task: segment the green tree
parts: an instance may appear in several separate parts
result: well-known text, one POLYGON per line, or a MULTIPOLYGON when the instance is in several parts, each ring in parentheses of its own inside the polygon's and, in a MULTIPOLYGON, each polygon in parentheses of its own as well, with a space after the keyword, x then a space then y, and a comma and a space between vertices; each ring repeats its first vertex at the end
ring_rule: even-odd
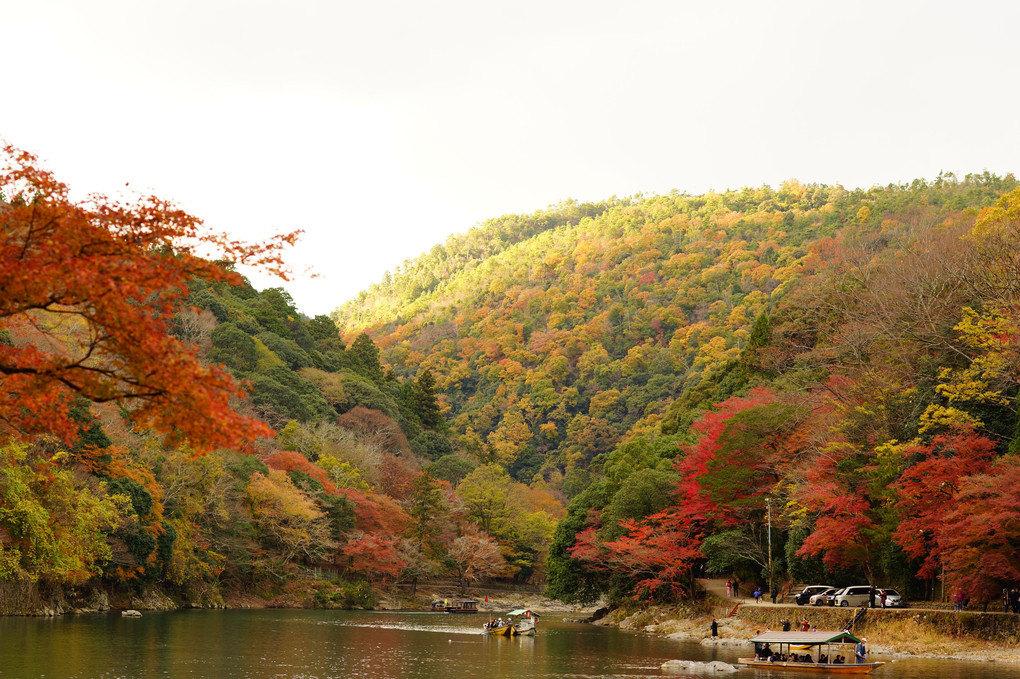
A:
POLYGON ((547 580, 546 595, 565 602, 589 605, 596 602, 609 587, 609 582, 605 574, 570 556, 569 550, 576 545, 577 535, 590 526, 590 510, 603 508, 611 501, 612 493, 608 483, 604 479, 592 484, 572 500, 567 510, 567 516, 557 525, 549 551, 547 563, 547 580))
POLYGON ((252 337, 232 323, 223 323, 213 330, 211 336, 213 347, 211 358, 215 361, 222 363, 235 370, 246 372, 254 370, 258 359, 256 343, 252 337))
POLYGON ((367 334, 361 332, 344 355, 347 367, 377 384, 381 384, 385 378, 380 361, 378 348, 367 334))
POLYGON ((435 379, 430 369, 425 369, 412 384, 414 399, 413 411, 420 421, 427 429, 444 429, 445 423, 436 397, 435 384, 435 379))
POLYGON ((416 557, 407 563, 414 568, 411 573, 405 573, 412 582, 411 596, 415 596, 419 577, 438 571, 439 564, 438 558, 441 550, 441 544, 437 538, 440 532, 441 522, 445 517, 447 508, 443 492, 436 480, 427 473, 422 473, 415 478, 412 484, 411 492, 404 507, 411 519, 405 536, 411 541, 411 550, 416 557))

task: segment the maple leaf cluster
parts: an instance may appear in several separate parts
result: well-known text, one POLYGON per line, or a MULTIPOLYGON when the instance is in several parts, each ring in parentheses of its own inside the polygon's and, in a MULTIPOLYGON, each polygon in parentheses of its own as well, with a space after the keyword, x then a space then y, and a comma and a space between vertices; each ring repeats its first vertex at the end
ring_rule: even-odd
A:
POLYGON ((68 187, 39 165, 36 156, 4 145, 0 164, 0 428, 8 433, 53 433, 70 441, 76 429, 67 412, 79 396, 95 403, 121 402, 136 424, 166 434, 170 443, 188 440, 199 449, 235 446, 271 431, 263 422, 237 414, 229 400, 246 392, 223 368, 202 362, 194 349, 168 334, 168 323, 179 309, 192 279, 240 283, 241 277, 222 264, 249 264, 286 277, 279 251, 298 236, 294 232, 257 244, 245 244, 204 228, 202 221, 154 195, 126 202, 95 194, 82 201, 71 200, 68 187), (223 261, 217 264, 200 254, 214 250, 223 261))

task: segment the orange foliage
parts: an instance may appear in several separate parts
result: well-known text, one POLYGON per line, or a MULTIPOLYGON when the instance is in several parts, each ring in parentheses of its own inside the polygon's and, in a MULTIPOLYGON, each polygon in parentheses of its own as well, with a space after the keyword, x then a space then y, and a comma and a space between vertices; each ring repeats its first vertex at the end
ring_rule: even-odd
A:
POLYGON ((300 453, 292 451, 281 451, 272 454, 264 460, 268 467, 286 472, 301 471, 320 483, 328 494, 336 494, 336 487, 329 479, 326 471, 312 463, 300 453))
POLYGON ((243 244, 203 229, 201 221, 157 197, 144 197, 131 204, 96 195, 83 202, 71 201, 68 187, 38 166, 36 157, 5 145, 0 163, 0 194, 6 199, 0 210, 0 330, 20 329, 20 340, 10 347, 0 343, 0 371, 5 386, 0 395, 0 428, 25 432, 52 432, 69 441, 76 435, 67 411, 77 394, 97 403, 115 401, 127 405, 135 422, 166 434, 171 443, 186 438, 201 448, 235 447, 243 441, 271 434, 265 424, 238 414, 229 406, 229 398, 244 396, 244 390, 225 370, 204 364, 192 348, 167 334, 167 324, 187 293, 187 283, 194 278, 238 283, 241 277, 196 254, 210 246, 232 262, 257 265, 284 276, 278 250, 297 236, 293 233, 258 245, 243 244))
POLYGON ((355 528, 368 533, 384 533, 395 536, 400 535, 405 531, 410 522, 410 518, 397 501, 390 497, 370 492, 363 492, 353 489, 341 489, 340 494, 345 496, 355 507, 355 528))

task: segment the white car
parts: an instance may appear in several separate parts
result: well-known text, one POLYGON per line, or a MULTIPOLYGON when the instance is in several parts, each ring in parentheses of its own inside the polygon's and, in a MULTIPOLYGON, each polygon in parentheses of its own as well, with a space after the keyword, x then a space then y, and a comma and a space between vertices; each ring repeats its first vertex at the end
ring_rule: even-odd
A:
POLYGON ((888 608, 898 608, 905 607, 906 604, 901 595, 896 589, 887 588, 879 590, 879 594, 876 605, 881 606, 881 593, 884 592, 886 596, 885 607, 888 608))
MULTIPOLYGON (((861 586, 854 586, 845 588, 838 593, 833 598, 833 605, 841 607, 850 607, 865 606, 869 604, 872 590, 871 586, 865 585, 861 586)), ((874 590, 877 604, 878 589, 874 590)))

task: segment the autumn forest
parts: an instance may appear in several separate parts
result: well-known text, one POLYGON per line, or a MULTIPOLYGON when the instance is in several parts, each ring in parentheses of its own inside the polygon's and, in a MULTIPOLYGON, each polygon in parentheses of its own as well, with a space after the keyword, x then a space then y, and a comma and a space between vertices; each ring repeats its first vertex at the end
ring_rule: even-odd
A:
POLYGON ((1020 182, 986 173, 861 189, 799 183, 712 193, 614 197, 598 203, 564 202, 535 213, 493 218, 404 264, 329 316, 307 317, 282 287, 256 290, 236 270, 244 264, 286 277, 286 249, 298 232, 257 244, 234 241, 159 197, 78 199, 32 156, 7 146, 0 162, 0 613, 26 612, 45 605, 71 611, 98 593, 115 602, 157 597, 178 606, 224 606, 253 595, 279 606, 372 607, 380 597, 433 584, 529 586, 567 602, 683 600, 693 595, 696 576, 737 575, 742 581, 870 583, 898 587, 911 598, 937 598, 960 590, 976 601, 996 601, 1004 586, 1020 586, 1020 427, 1020 182))

